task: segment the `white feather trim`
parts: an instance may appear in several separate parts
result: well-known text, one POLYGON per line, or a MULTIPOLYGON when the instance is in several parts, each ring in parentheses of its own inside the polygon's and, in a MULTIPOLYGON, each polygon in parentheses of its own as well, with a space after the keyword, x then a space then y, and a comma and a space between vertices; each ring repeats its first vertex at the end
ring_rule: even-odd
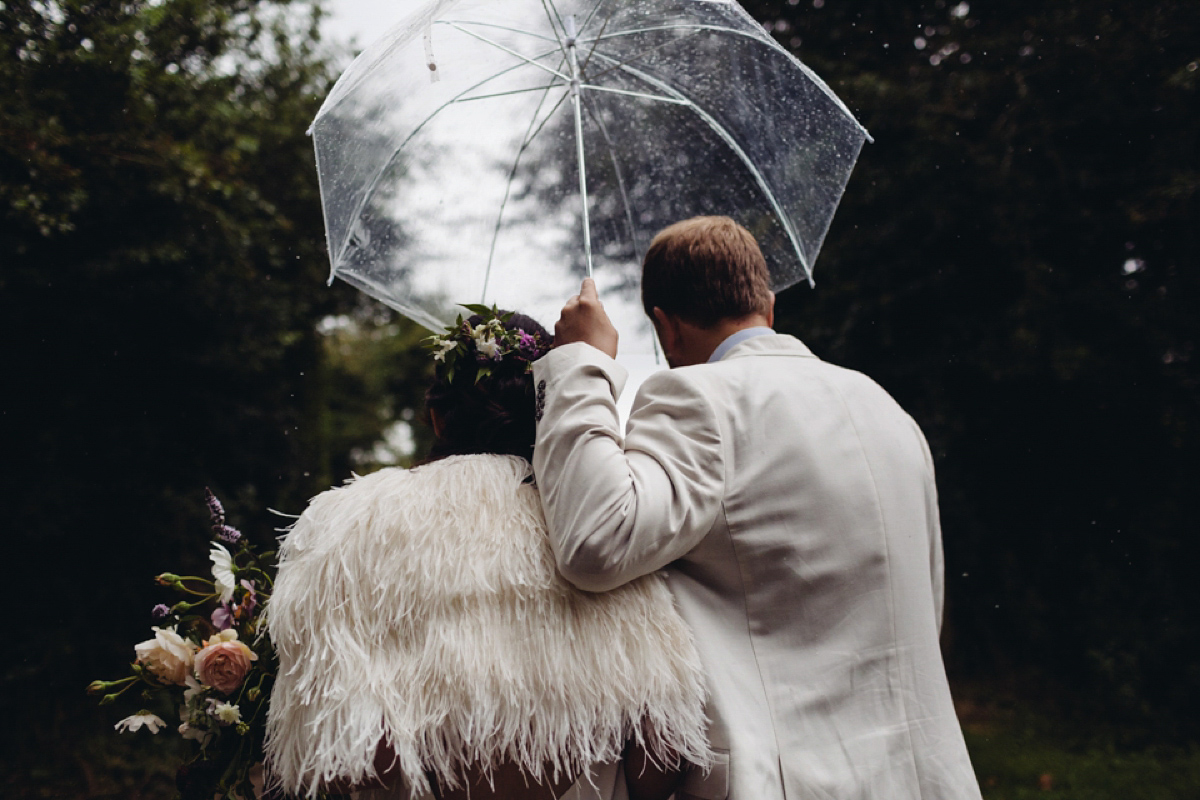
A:
POLYGON ((426 770, 445 786, 456 786, 465 766, 516 762, 536 781, 548 771, 581 774, 590 764, 618 759, 628 738, 641 739, 651 756, 670 764, 677 756, 707 765, 702 669, 689 633, 661 576, 648 576, 604 595, 578 591, 557 574, 529 464, 516 456, 454 456, 410 470, 385 469, 316 496, 281 544, 279 572, 267 613, 270 636, 280 656, 280 670, 270 703, 266 747, 268 772, 287 792, 314 795, 322 782, 337 778, 359 783, 374 777, 373 756, 381 739, 390 743, 406 783, 415 790, 429 791, 426 770))

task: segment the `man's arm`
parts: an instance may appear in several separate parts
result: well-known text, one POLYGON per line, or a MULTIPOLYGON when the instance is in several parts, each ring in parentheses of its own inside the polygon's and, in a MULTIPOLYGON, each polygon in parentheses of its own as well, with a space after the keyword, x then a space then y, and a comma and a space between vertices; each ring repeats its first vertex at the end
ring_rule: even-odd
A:
POLYGON ((534 454, 534 467, 559 571, 582 590, 605 591, 661 568, 691 550, 712 527, 720 511, 724 485, 724 461, 717 420, 710 404, 684 375, 676 371, 659 373, 646 380, 635 402, 623 445, 614 397, 624 381, 624 370, 605 354, 581 341, 558 348, 533 365, 542 414, 534 454))

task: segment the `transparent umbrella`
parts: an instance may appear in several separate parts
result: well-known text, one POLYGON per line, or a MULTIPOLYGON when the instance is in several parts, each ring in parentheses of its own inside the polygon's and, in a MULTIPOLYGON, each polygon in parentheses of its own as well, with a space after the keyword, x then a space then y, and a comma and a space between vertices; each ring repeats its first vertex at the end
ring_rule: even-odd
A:
POLYGON ((628 356, 654 354, 654 338, 639 302, 640 261, 655 231, 696 214, 727 214, 748 227, 762 244, 776 291, 811 278, 826 231, 867 133, 825 83, 772 39, 737 3, 720 0, 434 0, 411 10, 399 24, 359 56, 335 85, 312 125, 333 273, 430 329, 441 329, 466 301, 522 310, 550 326, 584 275, 593 275, 628 356))

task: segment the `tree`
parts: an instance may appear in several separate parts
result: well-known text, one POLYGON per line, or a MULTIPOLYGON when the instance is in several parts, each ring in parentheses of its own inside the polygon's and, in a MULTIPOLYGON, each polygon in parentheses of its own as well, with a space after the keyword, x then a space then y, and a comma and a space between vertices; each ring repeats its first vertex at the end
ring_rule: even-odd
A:
POLYGON ((297 511, 309 496, 333 483, 329 359, 316 323, 352 303, 351 292, 325 290, 326 259, 311 144, 303 134, 333 78, 317 36, 319 8, 251 0, 5 0, 0 11, 0 271, 0 333, 6 389, 0 407, 5 456, 0 493, 16 584, 11 592, 37 610, 10 621, 31 656, 22 669, 6 671, 0 689, 9 719, 38 715, 33 737, 13 744, 24 753, 55 729, 41 701, 54 696, 60 719, 69 719, 89 678, 112 672, 149 627, 153 575, 167 568, 204 570, 203 488, 210 485, 259 539, 272 536, 268 507, 297 511))

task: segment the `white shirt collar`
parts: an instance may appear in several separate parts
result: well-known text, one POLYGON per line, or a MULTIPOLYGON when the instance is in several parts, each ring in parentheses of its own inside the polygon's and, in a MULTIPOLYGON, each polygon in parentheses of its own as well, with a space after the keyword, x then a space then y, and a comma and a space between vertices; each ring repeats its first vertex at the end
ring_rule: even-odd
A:
POLYGON ((708 363, 714 363, 721 360, 732 348, 744 341, 757 336, 774 334, 775 332, 771 327, 759 326, 739 330, 725 339, 713 352, 708 359, 708 363))

